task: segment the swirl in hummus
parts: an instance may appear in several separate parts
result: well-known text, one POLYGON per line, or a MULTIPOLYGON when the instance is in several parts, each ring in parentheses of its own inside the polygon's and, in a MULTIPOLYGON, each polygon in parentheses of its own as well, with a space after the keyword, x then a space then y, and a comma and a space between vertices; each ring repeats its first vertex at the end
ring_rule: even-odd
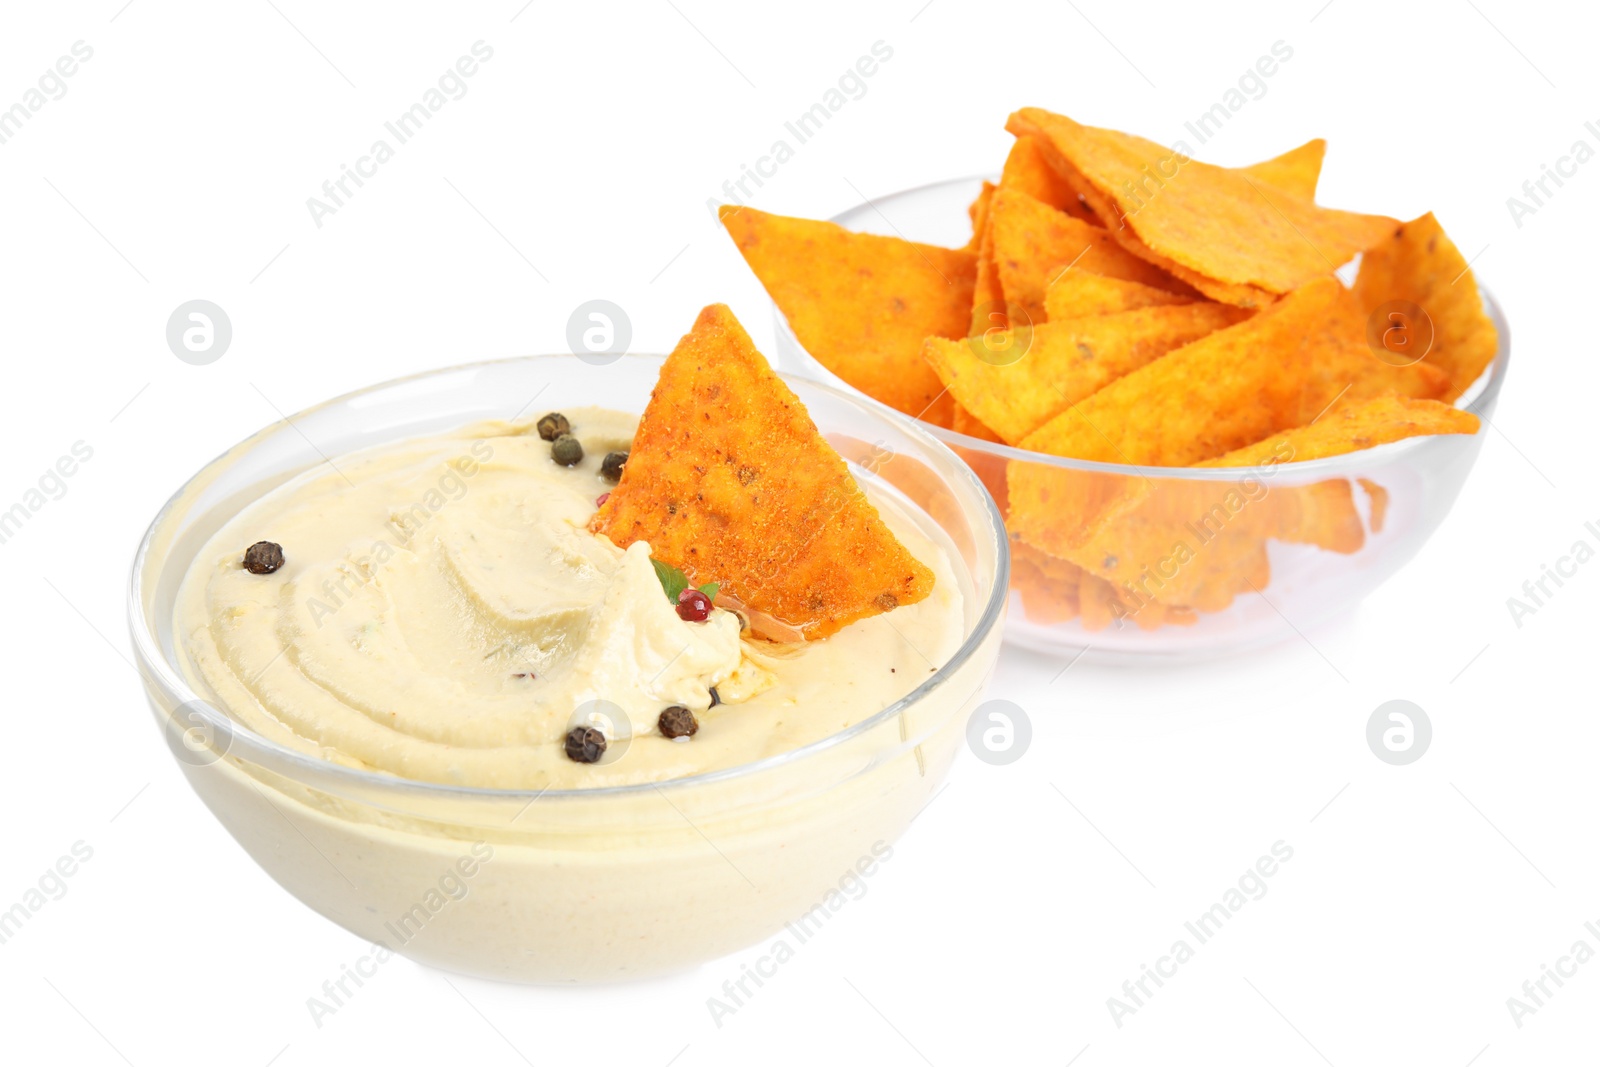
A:
POLYGON ((936 575, 931 595, 917 603, 860 621, 819 642, 776 644, 742 637, 738 615, 718 607, 705 622, 682 621, 664 595, 643 542, 623 551, 585 528, 607 484, 598 476, 602 456, 631 442, 636 417, 588 407, 567 412, 586 454, 574 468, 560 467, 530 425, 492 422, 351 455, 293 478, 248 506, 213 536, 180 590, 177 630, 196 682, 248 727, 274 740, 343 763, 419 780, 478 787, 560 790, 659 781, 737 766, 817 741, 875 714, 916 688, 960 646, 964 605, 945 548, 885 498, 873 501, 897 538, 936 575), (563 754, 563 738, 595 700, 615 705, 624 721, 607 724, 613 750, 598 764, 576 764, 563 754), (286 563, 270 575, 251 574, 240 563, 245 547, 263 538, 282 544, 286 563), (671 704, 688 707, 701 723, 692 741, 672 741, 656 732, 657 716, 671 704))

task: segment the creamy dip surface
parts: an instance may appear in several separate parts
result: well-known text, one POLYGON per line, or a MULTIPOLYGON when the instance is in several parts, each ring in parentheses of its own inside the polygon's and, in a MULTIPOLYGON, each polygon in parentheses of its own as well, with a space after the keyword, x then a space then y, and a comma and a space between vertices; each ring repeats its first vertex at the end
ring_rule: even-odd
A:
POLYGON ((884 499, 873 499, 889 528, 936 576, 932 593, 923 601, 854 623, 822 641, 781 645, 741 635, 738 615, 718 607, 705 622, 682 621, 665 595, 643 542, 623 551, 586 529, 599 495, 611 488, 598 474, 604 453, 628 449, 637 417, 587 407, 565 412, 586 453, 575 468, 561 467, 530 423, 484 422, 449 433, 339 457, 272 490, 227 523, 201 551, 179 594, 176 629, 195 682, 248 727, 274 740, 332 761, 426 781, 478 787, 571 789, 659 781, 737 766, 815 742, 877 713, 921 684, 960 647, 964 629, 963 601, 947 551, 884 499), (587 765, 566 758, 564 736, 576 725, 596 725, 610 741, 602 762, 587 765), (251 574, 241 565, 245 548, 262 539, 281 544, 286 562, 274 574, 251 574), (657 732, 658 714, 673 704, 689 708, 700 722, 695 737, 673 741, 657 732))

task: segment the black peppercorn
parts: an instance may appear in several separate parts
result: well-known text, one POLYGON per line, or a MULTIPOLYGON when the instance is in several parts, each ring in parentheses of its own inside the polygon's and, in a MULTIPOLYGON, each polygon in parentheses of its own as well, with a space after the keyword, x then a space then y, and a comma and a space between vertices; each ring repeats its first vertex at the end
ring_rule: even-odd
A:
POLYGON ((621 478, 624 466, 628 458, 628 452, 608 452, 603 459, 600 470, 600 475, 602 479, 611 484, 616 484, 621 478))
POLYGON ((698 723, 692 712, 684 706, 675 705, 663 710, 658 719, 658 729, 663 736, 669 738, 690 737, 698 731, 698 723))
POLYGON ((570 425, 565 416, 557 412, 551 412, 538 419, 537 430, 541 438, 547 441, 553 441, 561 435, 570 433, 570 425))
POLYGON ((260 541, 251 545, 246 551, 243 558, 243 567, 252 574, 270 574, 279 569, 285 561, 281 545, 268 541, 260 541))
POLYGON ((601 731, 592 727, 578 726, 569 731, 565 739, 565 752, 568 758, 576 762, 591 764, 599 761, 605 753, 607 746, 607 740, 601 731))
POLYGON ((555 439, 552 445, 551 455, 555 462, 564 466, 570 467, 575 465, 583 459, 583 448, 577 438, 569 434, 563 434, 555 439))

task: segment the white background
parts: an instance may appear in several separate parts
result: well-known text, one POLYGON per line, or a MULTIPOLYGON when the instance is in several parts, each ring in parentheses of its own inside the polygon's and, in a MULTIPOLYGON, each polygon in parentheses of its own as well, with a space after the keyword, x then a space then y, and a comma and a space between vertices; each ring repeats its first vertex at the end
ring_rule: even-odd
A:
POLYGON ((1600 562, 1589 563, 1519 629, 1505 603, 1600 520, 1594 471, 1596 160, 1517 227, 1505 201, 1581 137, 1598 149, 1593 17, 1575 4, 1296 1, 1250 4, 752 3, 650 0, 632 4, 347 4, 95 0, 0 13, 0 106, 9 106, 79 39, 95 54, 0 152, 0 317, 5 355, 0 508, 11 506, 80 439, 94 456, 1 552, 6 683, 0 762, 0 909, 11 906, 80 839, 94 856, 0 953, 0 1057, 9 1062, 302 1064, 358 1062, 1060 1064, 1489 1064, 1594 1062, 1600 961, 1588 964, 1518 1029, 1505 1001, 1600 921, 1594 671, 1600 562), (1007 650, 994 689, 1032 715, 1034 744, 1019 763, 994 769, 969 757, 857 900, 720 1029, 705 1004, 756 950, 666 981, 594 991, 550 991, 455 980, 398 959, 318 1029, 305 1000, 367 948, 275 887, 186 788, 146 711, 123 637, 124 575, 135 541, 162 500, 205 460, 282 413, 378 380, 470 359, 564 349, 568 313, 597 296, 628 309, 638 350, 667 350, 708 301, 729 301, 763 345, 772 341, 770 306, 705 207, 880 39, 894 56, 753 200, 763 209, 817 217, 926 181, 999 169, 1008 111, 1034 104, 1170 142, 1280 39, 1294 55, 1199 157, 1239 165, 1326 136, 1322 202, 1407 218, 1433 208, 1504 304, 1515 333, 1514 365, 1485 451, 1454 511, 1421 556, 1350 616, 1261 653, 1179 670, 1073 666, 1007 650), (417 137, 318 229, 304 204, 480 38, 495 55, 417 137), (1106 1004, 1279 839, 1295 853, 1248 906, 1137 1014, 1114 1026, 1106 1004), (1418 702, 1435 724, 1432 750, 1409 767, 1383 765, 1365 747, 1367 716, 1392 697, 1418 702), (164 343, 168 314, 193 297, 217 301, 232 317, 232 348, 210 367, 181 364, 164 343))

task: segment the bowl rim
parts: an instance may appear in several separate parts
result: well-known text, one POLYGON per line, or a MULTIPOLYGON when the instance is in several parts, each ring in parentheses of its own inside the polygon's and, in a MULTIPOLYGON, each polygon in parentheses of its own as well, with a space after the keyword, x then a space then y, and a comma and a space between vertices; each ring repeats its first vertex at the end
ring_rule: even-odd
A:
MULTIPOLYGON (((850 726, 801 747, 726 768, 676 778, 593 788, 553 789, 510 789, 431 782, 337 763, 283 745, 252 730, 197 693, 163 651, 153 623, 144 610, 142 591, 155 535, 191 488, 222 460, 247 453, 252 444, 296 420, 360 397, 426 379, 511 364, 574 359, 570 353, 543 353, 480 360, 424 370, 350 390, 265 425, 202 465, 163 503, 141 536, 129 571, 127 615, 133 650, 148 692, 152 685, 177 698, 176 708, 190 708, 227 743, 219 759, 243 754, 258 764, 269 762, 307 773, 294 779, 302 784, 321 775, 382 792, 472 800, 586 799, 715 784, 795 763, 869 732, 901 714, 946 684, 971 659, 997 629, 1009 599, 1010 552, 1004 522, 993 499, 969 466, 924 425, 851 390, 809 377, 776 371, 787 386, 815 389, 849 403, 867 415, 889 421, 948 461, 951 471, 973 492, 980 513, 995 543, 996 567, 988 598, 961 646, 922 683, 888 706, 850 726)), ((668 357, 665 353, 626 352, 619 359, 662 362, 668 357)), ((176 709, 164 709, 168 718, 176 709)))
MULTIPOLYGON (((1237 481, 1264 466, 1222 467, 1176 467, 1094 461, 1063 457, 978 438, 914 419, 944 444, 1013 461, 1021 461, 1058 469, 1152 479, 1199 481, 1237 481)), ((1399 453, 1451 446, 1450 438, 1465 435, 1435 434, 1414 437, 1330 457, 1264 465, 1278 473, 1315 478, 1369 471, 1375 454, 1391 461, 1399 453)), ((1463 394, 1471 398, 1466 404, 1452 404, 1479 416, 1482 422, 1473 437, 1486 435, 1491 423, 1487 413, 1493 410, 1509 369, 1511 351, 1510 328, 1498 299, 1474 276, 1482 302, 1497 331, 1497 349, 1486 373, 1463 394)), ((998 174, 990 173, 932 181, 869 198, 833 215, 826 220, 849 229, 843 221, 866 208, 878 211, 879 206, 900 197, 937 189, 953 189, 984 181, 998 181, 998 174)), ((782 310, 768 295, 778 331, 817 368, 828 374, 827 384, 850 391, 887 410, 895 410, 846 382, 823 364, 798 339, 782 310)))

